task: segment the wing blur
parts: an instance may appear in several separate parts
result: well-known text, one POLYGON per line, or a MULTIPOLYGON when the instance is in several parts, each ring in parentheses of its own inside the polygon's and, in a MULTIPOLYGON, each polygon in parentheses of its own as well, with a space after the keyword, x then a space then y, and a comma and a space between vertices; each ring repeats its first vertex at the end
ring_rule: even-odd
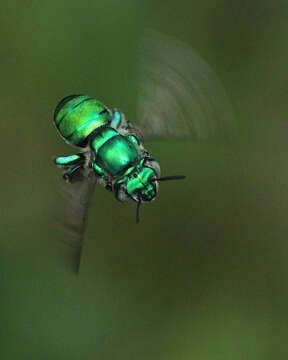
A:
POLYGON ((61 217, 62 237, 64 243, 71 248, 72 252, 71 257, 71 266, 74 272, 78 273, 80 265, 85 232, 87 226, 88 214, 96 183, 96 178, 93 172, 88 170, 84 170, 80 177, 78 177, 76 181, 68 184, 64 183, 62 191, 61 217))
POLYGON ((195 51, 185 44, 165 35, 149 30, 144 37, 140 55, 140 82, 141 86, 139 92, 139 120, 146 137, 168 137, 193 138, 198 141, 217 137, 234 137, 237 132, 237 128, 231 105, 221 83, 212 69, 195 51))

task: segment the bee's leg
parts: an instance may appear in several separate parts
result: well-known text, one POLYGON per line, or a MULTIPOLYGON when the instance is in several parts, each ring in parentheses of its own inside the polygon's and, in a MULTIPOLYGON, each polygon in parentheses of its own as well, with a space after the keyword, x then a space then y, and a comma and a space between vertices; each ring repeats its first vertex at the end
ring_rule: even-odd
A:
POLYGON ((103 179, 104 177, 104 172, 102 168, 94 162, 92 162, 91 167, 93 168, 95 175, 103 179))
POLYGON ((99 182, 101 184, 105 187, 106 190, 111 191, 112 191, 112 183, 110 177, 106 175, 105 174, 103 170, 97 163, 93 162, 92 162, 91 166, 94 171, 95 176, 96 175, 99 182))
POLYGON ((75 166, 68 171, 63 174, 63 179, 68 183, 73 183, 79 181, 81 181, 83 178, 83 166, 75 166))
POLYGON ((84 153, 78 153, 80 154, 76 154, 67 156, 63 156, 55 158, 54 161, 55 165, 61 168, 66 169, 70 169, 75 167, 84 165, 85 161, 85 157, 84 153))
POLYGON ((66 182, 74 182, 80 179, 78 178, 83 176, 82 175, 82 170, 85 163, 85 157, 84 153, 80 153, 78 154, 70 155, 68 156, 58 157, 54 159, 54 163, 59 167, 65 170, 67 170, 66 171, 63 176, 63 177, 66 182))
POLYGON ((125 119, 125 115, 118 110, 114 108, 113 113, 113 117, 110 126, 115 129, 119 131, 119 130, 126 131, 129 129, 130 123, 125 119))
POLYGON ((110 179, 105 179, 105 185, 104 185, 106 190, 112 192, 113 188, 112 183, 110 179))

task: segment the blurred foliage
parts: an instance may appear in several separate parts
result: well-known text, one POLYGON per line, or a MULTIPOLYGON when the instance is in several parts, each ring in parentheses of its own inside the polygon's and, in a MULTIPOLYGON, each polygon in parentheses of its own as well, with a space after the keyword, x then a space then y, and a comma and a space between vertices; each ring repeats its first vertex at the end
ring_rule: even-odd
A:
POLYGON ((165 359, 190 360, 287 359, 288 286, 287 205, 288 196, 287 137, 287 113, 288 7, 286 1, 230 1, 226 0, 202 1, 121 1, 57 1, 15 0, 1 4, 0 20, 1 48, 1 141, 3 149, 1 186, 2 190, 0 273, 1 304, 0 355, 2 360, 27 359, 165 359), (93 201, 80 275, 76 277, 69 269, 70 250, 62 242, 55 218, 59 205, 61 176, 50 160, 56 155, 72 153, 72 149, 58 136, 52 122, 52 114, 58 99, 72 93, 86 93, 99 99, 109 106, 121 108, 132 122, 136 115, 138 81, 137 68, 137 53, 140 39, 145 27, 151 27, 185 41, 209 63, 222 81, 234 107, 241 131, 236 144, 197 144, 190 142, 147 142, 147 147, 160 163, 164 174, 187 173, 187 182, 164 184, 156 201, 143 207, 141 225, 134 224, 135 207, 118 203, 104 188, 97 187, 93 201))

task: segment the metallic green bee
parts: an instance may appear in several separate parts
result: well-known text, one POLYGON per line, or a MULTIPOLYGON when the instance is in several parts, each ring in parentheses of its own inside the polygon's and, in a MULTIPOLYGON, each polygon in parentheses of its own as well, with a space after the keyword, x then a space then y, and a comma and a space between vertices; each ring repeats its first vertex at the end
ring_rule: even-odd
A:
POLYGON ((107 190, 114 192, 116 198, 122 202, 131 201, 137 202, 137 217, 135 221, 139 222, 139 208, 141 203, 152 201, 156 197, 158 188, 158 181, 177 179, 181 179, 185 176, 180 176, 160 178, 160 167, 157 161, 153 159, 137 137, 135 131, 125 119, 124 114, 115 109, 113 112, 97 100, 85 95, 70 95, 61 100, 55 109, 54 118, 57 129, 67 142, 72 145, 85 149, 81 153, 55 158, 55 164, 65 170, 64 178, 68 183, 77 178, 77 173, 88 169, 92 170, 98 182, 103 184, 107 190))
POLYGON ((137 203, 136 221, 139 222, 140 203, 153 201, 158 193, 158 181, 183 179, 183 176, 160 177, 160 165, 142 145, 139 135, 144 135, 144 139, 160 138, 193 138, 200 141, 216 137, 230 137, 235 135, 236 128, 231 107, 224 90, 216 75, 207 63, 188 46, 172 38, 150 31, 145 35, 140 56, 140 85, 137 129, 131 126, 130 122, 126 121, 124 114, 116 109, 112 111, 96 99, 83 95, 70 95, 61 100, 55 109, 54 118, 55 125, 66 142, 82 149, 79 153, 55 158, 55 164, 65 170, 64 179, 68 182, 81 184, 79 191, 73 190, 69 193, 70 213, 64 218, 68 221, 71 217, 70 226, 71 230, 69 235, 80 250, 76 265, 78 270, 89 201, 96 182, 104 185, 107 190, 114 192, 116 199, 137 203))

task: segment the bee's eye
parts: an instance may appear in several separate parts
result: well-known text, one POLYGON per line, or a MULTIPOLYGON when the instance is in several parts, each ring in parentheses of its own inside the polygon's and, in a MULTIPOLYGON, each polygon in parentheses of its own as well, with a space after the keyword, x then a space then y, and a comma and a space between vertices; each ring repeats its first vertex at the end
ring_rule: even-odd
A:
POLYGON ((135 178, 137 178, 138 174, 136 173, 134 173, 133 176, 135 178))
POLYGON ((127 189, 127 187, 125 183, 120 183, 122 184, 116 184, 114 190, 114 192, 116 199, 122 202, 131 202, 136 201, 128 194, 127 189))
POLYGON ((143 164, 143 166, 151 169, 154 171, 157 178, 160 177, 160 167, 157 161, 151 158, 146 158, 143 164))

